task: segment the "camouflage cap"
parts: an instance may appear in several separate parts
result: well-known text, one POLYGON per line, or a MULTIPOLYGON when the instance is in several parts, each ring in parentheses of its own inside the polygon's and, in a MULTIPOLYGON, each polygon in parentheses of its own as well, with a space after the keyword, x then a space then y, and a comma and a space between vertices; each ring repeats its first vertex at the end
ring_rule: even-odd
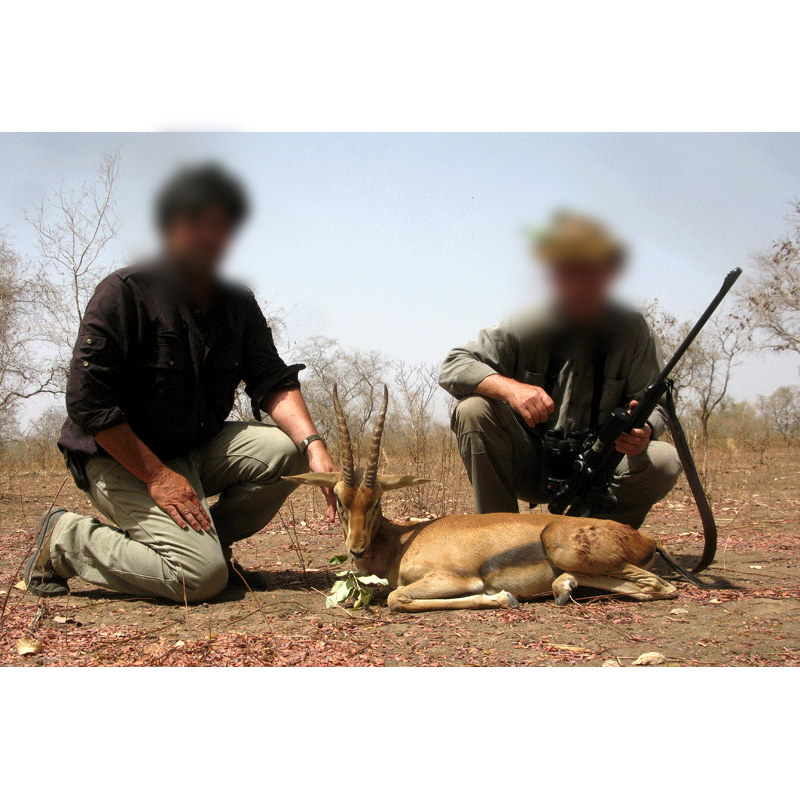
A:
POLYGON ((605 227, 591 218, 566 212, 555 213, 548 229, 536 233, 534 250, 539 259, 547 265, 556 268, 567 265, 578 264, 589 266, 618 266, 624 262, 626 254, 625 247, 611 235, 605 227))

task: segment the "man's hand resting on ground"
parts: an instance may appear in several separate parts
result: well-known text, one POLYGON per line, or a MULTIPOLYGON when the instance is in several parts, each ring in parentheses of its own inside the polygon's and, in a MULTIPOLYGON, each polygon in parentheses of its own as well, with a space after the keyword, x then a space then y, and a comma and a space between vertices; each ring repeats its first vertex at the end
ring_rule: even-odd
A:
MULTIPOLYGON (((307 455, 311 472, 320 473, 335 472, 336 470, 331 458, 323 442, 315 441, 308 446, 307 455)), ((322 491, 326 500, 326 510, 325 515, 327 520, 332 523, 336 521, 336 497, 334 493, 331 489, 323 488, 322 491)))
POLYGON ((155 503, 163 510, 184 530, 192 529, 199 532, 211 530, 211 521, 196 493, 185 477, 163 465, 163 468, 157 471, 148 482, 148 490, 155 503))

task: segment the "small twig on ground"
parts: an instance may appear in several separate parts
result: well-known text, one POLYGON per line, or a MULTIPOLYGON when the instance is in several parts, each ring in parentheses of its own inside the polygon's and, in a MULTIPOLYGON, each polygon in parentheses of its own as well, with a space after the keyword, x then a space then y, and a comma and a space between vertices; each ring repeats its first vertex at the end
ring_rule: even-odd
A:
POLYGON ((231 567, 241 579, 250 594, 254 600, 265 624, 269 630, 269 631, 272 636, 274 632, 263 609, 259 599, 250 586, 244 576, 236 566, 235 563, 235 559, 231 556, 230 563, 231 567))
POLYGON ((728 546, 730 541, 730 534, 726 537, 726 541, 723 549, 722 560, 722 564, 723 574, 727 573, 727 560, 726 562, 728 546))
POLYGON ((146 663, 145 661, 145 666, 151 665, 160 654, 162 649, 166 643, 166 641, 161 641, 156 651, 152 655, 150 659, 146 663))
POLYGON ((189 614, 188 601, 186 592, 185 577, 185 573, 181 564, 181 569, 182 585, 184 605, 185 619, 185 623, 188 627, 189 623, 189 614))
POLYGON ((606 620, 600 620, 595 618, 588 610, 584 608, 571 597, 570 600, 577 606, 581 613, 587 617, 592 621, 606 626, 624 638, 630 641, 635 641, 636 637, 631 636, 613 625, 606 620))
POLYGON ((296 518, 293 504, 290 499, 289 506, 291 514, 292 528, 290 529, 288 525, 284 522, 283 516, 279 511, 279 516, 283 525, 289 536, 291 544, 297 555, 302 572, 305 574, 306 570, 306 565, 296 528, 296 518))
POLYGON ((30 624, 28 625, 26 629, 30 634, 31 636, 35 636, 40 622, 46 612, 46 606, 40 602, 37 606, 33 617, 30 624))

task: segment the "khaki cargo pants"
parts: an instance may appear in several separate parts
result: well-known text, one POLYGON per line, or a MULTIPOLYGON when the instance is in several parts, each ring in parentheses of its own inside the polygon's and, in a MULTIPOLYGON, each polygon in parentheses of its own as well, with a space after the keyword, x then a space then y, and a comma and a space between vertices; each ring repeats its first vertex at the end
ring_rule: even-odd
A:
MULTIPOLYGON (((475 506, 478 513, 518 512, 518 500, 538 504, 547 502, 547 497, 539 495, 539 485, 542 453, 540 443, 528 433, 505 403, 471 395, 458 403, 452 417, 452 426, 459 442, 460 453, 473 488, 475 506)), ((625 457, 618 466, 612 488, 619 504, 608 517, 636 528, 640 526, 654 503, 666 496, 675 485, 681 472, 680 460, 674 447, 662 441, 651 441, 643 453, 635 457, 625 457)))
POLYGON ((210 533, 183 530, 151 499, 145 484, 112 458, 98 457, 87 463, 91 500, 98 510, 115 523, 115 528, 94 518, 72 513, 65 513, 56 525, 51 542, 51 561, 61 577, 79 576, 91 584, 132 595, 161 597, 180 602, 196 602, 212 598, 225 587, 228 576, 227 558, 231 544, 258 532, 272 519, 296 486, 280 477, 307 471, 307 459, 278 428, 258 423, 226 422, 222 430, 207 444, 186 456, 167 462, 167 466, 186 477, 202 501, 214 524, 210 533), (205 497, 218 494, 219 498, 210 510, 205 497))

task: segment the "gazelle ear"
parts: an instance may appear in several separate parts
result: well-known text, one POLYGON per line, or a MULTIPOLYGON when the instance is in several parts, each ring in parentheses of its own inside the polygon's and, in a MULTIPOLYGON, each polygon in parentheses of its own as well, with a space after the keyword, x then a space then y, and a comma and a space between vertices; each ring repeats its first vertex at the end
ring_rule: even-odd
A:
POLYGON ((341 473, 308 473, 290 476, 283 476, 283 480, 301 484, 305 484, 332 489, 342 478, 341 473))
POLYGON ((385 490, 391 490, 428 483, 430 482, 429 479, 420 478, 415 476, 405 475, 379 475, 377 479, 381 487, 385 490))

